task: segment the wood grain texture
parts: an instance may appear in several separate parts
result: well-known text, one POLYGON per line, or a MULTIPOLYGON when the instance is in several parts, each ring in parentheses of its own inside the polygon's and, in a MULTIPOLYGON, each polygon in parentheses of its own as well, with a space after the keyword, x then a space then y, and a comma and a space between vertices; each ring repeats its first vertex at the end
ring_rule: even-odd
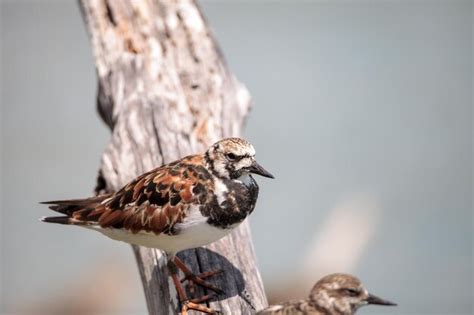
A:
MULTIPOLYGON (((100 0, 81 0, 81 8, 89 32, 97 70, 99 85, 97 100, 98 110, 102 118, 112 131, 111 140, 102 157, 97 192, 115 191, 140 174, 159 165, 167 163, 189 154, 203 152, 210 144, 224 137, 240 135, 250 107, 250 96, 247 90, 230 72, 205 20, 197 4, 191 1, 145 0, 138 1, 100 0)), ((262 283, 256 264, 248 223, 244 223, 227 237, 206 247, 182 252, 179 256, 196 272, 224 269, 224 274, 214 278, 210 281, 225 290, 226 294, 208 305, 227 314, 249 314, 267 305, 262 283)), ((149 314, 174 314, 178 306, 175 289, 166 271, 166 260, 161 251, 133 246, 144 288, 149 314)))

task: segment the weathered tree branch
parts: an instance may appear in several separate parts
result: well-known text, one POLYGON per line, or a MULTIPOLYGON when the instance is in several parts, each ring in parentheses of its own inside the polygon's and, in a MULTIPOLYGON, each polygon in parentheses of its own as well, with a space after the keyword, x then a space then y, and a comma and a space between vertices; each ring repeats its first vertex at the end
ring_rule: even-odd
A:
MULTIPOLYGON (((250 96, 245 87, 231 74, 197 5, 191 1, 149 0, 136 1, 92 0, 81 0, 81 6, 91 39, 99 81, 98 110, 103 120, 112 129, 112 139, 102 158, 98 191, 115 191, 138 175, 154 167, 192 153, 202 152, 211 144, 220 138, 240 135, 250 104, 250 96)), ((205 248, 185 251, 180 255, 195 272, 223 269, 225 273, 210 280, 216 285, 226 290, 226 295, 211 303, 210 307, 228 314, 248 314, 267 305, 259 272, 256 266, 248 222, 244 223, 228 237, 205 248)), ((174 314, 178 306, 174 287, 168 276, 162 252, 140 247, 133 247, 142 280, 150 314, 174 314)))

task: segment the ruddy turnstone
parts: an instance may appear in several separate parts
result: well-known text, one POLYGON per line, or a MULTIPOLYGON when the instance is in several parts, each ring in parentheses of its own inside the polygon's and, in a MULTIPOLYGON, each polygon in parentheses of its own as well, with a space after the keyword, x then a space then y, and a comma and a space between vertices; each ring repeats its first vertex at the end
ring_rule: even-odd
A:
POLYGON ((359 307, 370 304, 387 305, 397 305, 394 303, 380 298, 369 293, 363 286, 359 279, 351 275, 336 273, 324 277, 317 282, 312 289, 308 299, 296 301, 286 302, 282 304, 273 305, 257 313, 259 315, 307 315, 353 315, 359 307))
POLYGON ((259 188, 251 174, 257 174, 266 177, 274 177, 255 161, 255 149, 248 141, 238 138, 228 138, 219 141, 210 147, 204 154, 188 156, 150 171, 138 177, 115 193, 100 195, 85 199, 50 201, 44 202, 51 209, 64 215, 41 218, 45 222, 74 225, 97 231, 115 240, 162 250, 167 253, 169 270, 171 274, 184 310, 191 309, 212 313, 214 311, 188 299, 181 285, 177 274, 179 269, 183 271, 188 280, 219 293, 221 290, 204 281, 202 277, 194 274, 175 254, 181 250, 203 246, 218 240, 228 234, 243 221, 254 209, 257 200, 259 188))

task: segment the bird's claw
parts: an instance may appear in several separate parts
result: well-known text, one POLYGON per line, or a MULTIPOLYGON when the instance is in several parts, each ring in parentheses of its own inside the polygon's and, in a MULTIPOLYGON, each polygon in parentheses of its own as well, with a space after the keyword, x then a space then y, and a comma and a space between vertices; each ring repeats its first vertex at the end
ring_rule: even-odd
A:
POLYGON ((189 310, 193 310, 208 314, 218 315, 223 314, 222 312, 215 310, 212 309, 194 302, 194 300, 187 300, 182 303, 181 315, 187 315, 189 310))

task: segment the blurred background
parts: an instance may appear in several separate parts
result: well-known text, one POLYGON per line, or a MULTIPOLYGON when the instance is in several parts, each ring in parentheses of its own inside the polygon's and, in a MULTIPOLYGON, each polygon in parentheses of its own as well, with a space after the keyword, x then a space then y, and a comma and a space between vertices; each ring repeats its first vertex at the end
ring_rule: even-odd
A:
MULTIPOLYGON (((359 314, 473 314, 472 101, 472 25, 473 2, 467 1, 351 1, 283 2, 202 2, 202 7, 235 75, 248 86, 255 103, 244 135, 256 146, 260 162, 277 177, 274 181, 260 180, 261 193, 256 213, 250 219, 260 269, 270 301, 306 296, 313 283, 322 275, 337 271, 355 273, 371 292, 400 303, 396 308, 366 307, 359 314)), ((131 248, 97 234, 74 228, 41 224, 36 219, 49 212, 37 202, 50 199, 88 196, 92 192, 101 154, 110 136, 95 111, 96 76, 88 38, 76 1, 1 1, 1 287, 0 314, 146 314, 146 307, 131 248)))

